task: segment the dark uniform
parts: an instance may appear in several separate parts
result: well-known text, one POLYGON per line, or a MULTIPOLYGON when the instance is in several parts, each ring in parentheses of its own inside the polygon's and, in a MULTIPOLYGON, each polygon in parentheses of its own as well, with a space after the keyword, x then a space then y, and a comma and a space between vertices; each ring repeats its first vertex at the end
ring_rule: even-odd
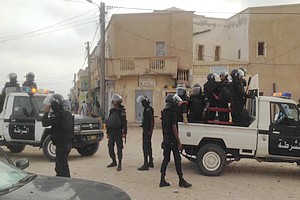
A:
POLYGON ((7 91, 8 92, 19 92, 21 90, 20 87, 20 86, 17 80, 17 75, 14 73, 10 73, 8 76, 10 80, 9 82, 6 82, 4 87, 2 91, 2 94, 0 96, 0 113, 2 112, 5 99, 7 91))
POLYGON ((141 102, 144 108, 142 122, 143 131, 142 135, 143 144, 142 148, 143 148, 144 159, 144 163, 140 168, 139 166, 138 170, 148 170, 150 166, 151 167, 153 168, 154 167, 152 153, 152 144, 151 140, 153 132, 154 124, 154 111, 152 107, 150 105, 150 101, 147 96, 141 95, 137 98, 137 102, 141 102))
MULTIPOLYGON (((219 94, 218 107, 221 108, 229 108, 230 99, 230 95, 229 82, 227 78, 222 80, 221 81, 219 84, 220 89, 219 90, 219 94)), ((218 112, 219 117, 219 121, 229 121, 229 112, 218 112)))
POLYGON ((242 126, 244 125, 243 118, 243 110, 245 103, 245 98, 252 98, 250 95, 246 94, 246 93, 243 86, 241 82, 241 77, 238 72, 238 70, 234 71, 233 69, 233 71, 231 74, 231 75, 233 79, 229 86, 231 97, 232 118, 233 125, 242 126))
POLYGON ((107 133, 109 138, 108 140, 108 144, 109 154, 113 162, 106 167, 112 167, 117 166, 116 157, 114 149, 114 145, 116 142, 117 150, 117 154, 119 162, 119 164, 117 170, 120 171, 121 169, 122 152, 123 146, 123 139, 122 141, 123 134, 127 135, 127 127, 126 114, 124 106, 120 105, 118 107, 114 107, 110 109, 107 124, 107 133))
POLYGON ((37 86, 35 82, 34 81, 35 76, 33 72, 28 72, 30 73, 26 74, 26 80, 23 84, 23 87, 36 88, 37 88, 37 86))
POLYGON ((191 187, 192 185, 184 180, 183 177, 182 169, 181 164, 181 159, 179 146, 182 148, 179 138, 177 130, 178 130, 177 116, 176 109, 176 102, 175 104, 167 100, 169 100, 173 98, 172 94, 169 94, 166 98, 166 105, 162 112, 162 122, 163 140, 162 144, 163 152, 163 160, 161 166, 160 173, 161 171, 161 176, 160 187, 168 186, 171 184, 167 182, 166 182, 165 178, 167 166, 170 161, 170 155, 172 151, 173 153, 176 169, 177 174, 179 178, 179 186, 182 187, 191 187), (174 128, 176 129, 176 133, 174 133, 174 128), (172 104, 174 105, 169 105, 172 104))
POLYGON ((199 91, 195 92, 193 91, 196 90, 196 87, 194 86, 192 95, 190 95, 188 106, 189 111, 188 118, 189 122, 194 123, 200 122, 206 120, 206 119, 202 117, 205 117, 206 113, 206 110, 209 105, 208 100, 201 91, 201 88, 199 84, 199 91), (204 111, 205 113, 203 113, 204 111))
POLYGON ((182 104, 177 108, 177 118, 178 122, 187 122, 188 105, 189 97, 187 95, 186 90, 186 86, 183 84, 178 84, 176 90, 177 95, 182 99, 180 100, 187 102, 182 104))
POLYGON ((60 102, 59 104, 52 102, 51 107, 53 111, 49 118, 49 113, 45 112, 42 118, 42 124, 44 127, 51 126, 51 139, 53 143, 56 147, 55 154, 56 152, 56 164, 55 166, 56 176, 70 177, 70 172, 67 157, 72 147, 72 142, 74 130, 74 122, 71 113, 63 109, 63 99, 60 95, 56 94, 52 96, 60 102))
MULTIPOLYGON (((204 85, 204 93, 208 100, 210 107, 217 107, 217 101, 215 97, 215 95, 217 95, 219 91, 218 90, 218 84, 215 80, 215 78, 213 74, 209 74, 207 77, 208 80, 207 81, 204 85)), ((216 112, 212 111, 211 110, 208 114, 208 119, 211 120, 215 120, 215 118, 216 112)))

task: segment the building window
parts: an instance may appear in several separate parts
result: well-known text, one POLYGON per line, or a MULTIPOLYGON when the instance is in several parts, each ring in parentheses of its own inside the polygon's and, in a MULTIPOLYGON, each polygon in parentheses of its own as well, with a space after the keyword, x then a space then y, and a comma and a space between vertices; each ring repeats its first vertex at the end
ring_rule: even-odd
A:
POLYGON ((203 56, 204 52, 204 45, 199 45, 197 46, 198 48, 197 52, 198 50, 198 56, 197 60, 203 61, 204 59, 204 54, 203 56))
POLYGON ((241 49, 238 49, 238 59, 241 59, 241 49))
POLYGON ((265 56, 265 49, 266 45, 265 42, 258 42, 257 51, 257 55, 260 56, 265 56))
POLYGON ((215 61, 220 61, 220 46, 216 46, 215 49, 215 61))
POLYGON ((156 56, 160 57, 164 57, 165 55, 165 42, 156 42, 156 56))

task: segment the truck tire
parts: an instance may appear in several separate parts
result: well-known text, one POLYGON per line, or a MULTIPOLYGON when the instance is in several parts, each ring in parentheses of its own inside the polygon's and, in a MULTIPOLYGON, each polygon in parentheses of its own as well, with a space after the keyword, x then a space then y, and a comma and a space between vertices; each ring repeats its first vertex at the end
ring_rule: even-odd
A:
POLYGON ((221 174, 224 170, 227 162, 226 159, 226 154, 224 150, 218 145, 214 144, 207 144, 202 147, 199 150, 197 154, 196 161, 199 170, 203 175, 210 176, 217 176, 221 174))
POLYGON ((55 145, 53 143, 51 139, 51 137, 52 136, 48 135, 43 142, 42 149, 43 147, 43 152, 45 156, 45 157, 49 159, 49 161, 55 161, 56 157, 55 149, 55 145))
POLYGON ((22 152, 25 148, 25 145, 21 144, 15 144, 13 145, 7 145, 7 147, 10 151, 10 152, 14 153, 18 153, 22 152))
POLYGON ((85 146, 81 147, 78 147, 76 148, 78 152, 81 156, 90 156, 94 155, 97 151, 99 147, 99 142, 97 142, 95 143, 89 144, 85 146))

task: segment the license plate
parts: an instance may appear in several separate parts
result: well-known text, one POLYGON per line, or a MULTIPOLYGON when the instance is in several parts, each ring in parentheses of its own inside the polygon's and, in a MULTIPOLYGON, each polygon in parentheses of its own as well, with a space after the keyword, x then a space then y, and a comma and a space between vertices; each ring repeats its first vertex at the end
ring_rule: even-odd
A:
POLYGON ((97 138, 98 137, 94 135, 92 136, 87 136, 87 139, 90 140, 96 140, 97 138))

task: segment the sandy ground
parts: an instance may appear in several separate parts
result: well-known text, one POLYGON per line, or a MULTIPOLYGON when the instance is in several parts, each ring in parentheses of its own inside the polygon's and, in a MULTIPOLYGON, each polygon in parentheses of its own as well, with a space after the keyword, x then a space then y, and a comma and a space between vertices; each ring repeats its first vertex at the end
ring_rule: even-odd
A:
MULTIPOLYGON (((163 188, 158 187, 160 176, 159 170, 162 159, 162 151, 160 148, 162 137, 161 129, 155 129, 153 139, 154 168, 147 171, 138 171, 137 168, 142 165, 143 160, 142 155, 141 128, 131 127, 128 132, 127 143, 124 148, 123 170, 117 173, 116 168, 105 168, 111 161, 108 155, 107 142, 106 138, 101 142, 99 150, 94 156, 88 157, 81 157, 74 148, 69 157, 69 163, 72 177, 85 179, 108 183, 121 188, 125 191, 135 200, 153 199, 157 200, 162 199, 185 199, 189 200, 208 199, 300 199, 300 169, 296 164, 280 163, 260 163, 254 160, 247 159, 227 165, 223 174, 217 177, 209 177, 199 174, 197 167, 195 164, 182 157, 182 163, 184 176, 186 180, 193 184, 192 188, 186 189, 178 187, 178 181, 173 160, 169 164, 167 172, 167 180, 171 182, 171 186, 163 188)), ((30 166, 26 170, 30 172, 46 175, 55 176, 54 163, 47 161, 43 155, 42 150, 27 146, 23 152, 18 154, 13 154, 9 153, 14 161, 19 158, 26 157, 30 160, 30 166)))

